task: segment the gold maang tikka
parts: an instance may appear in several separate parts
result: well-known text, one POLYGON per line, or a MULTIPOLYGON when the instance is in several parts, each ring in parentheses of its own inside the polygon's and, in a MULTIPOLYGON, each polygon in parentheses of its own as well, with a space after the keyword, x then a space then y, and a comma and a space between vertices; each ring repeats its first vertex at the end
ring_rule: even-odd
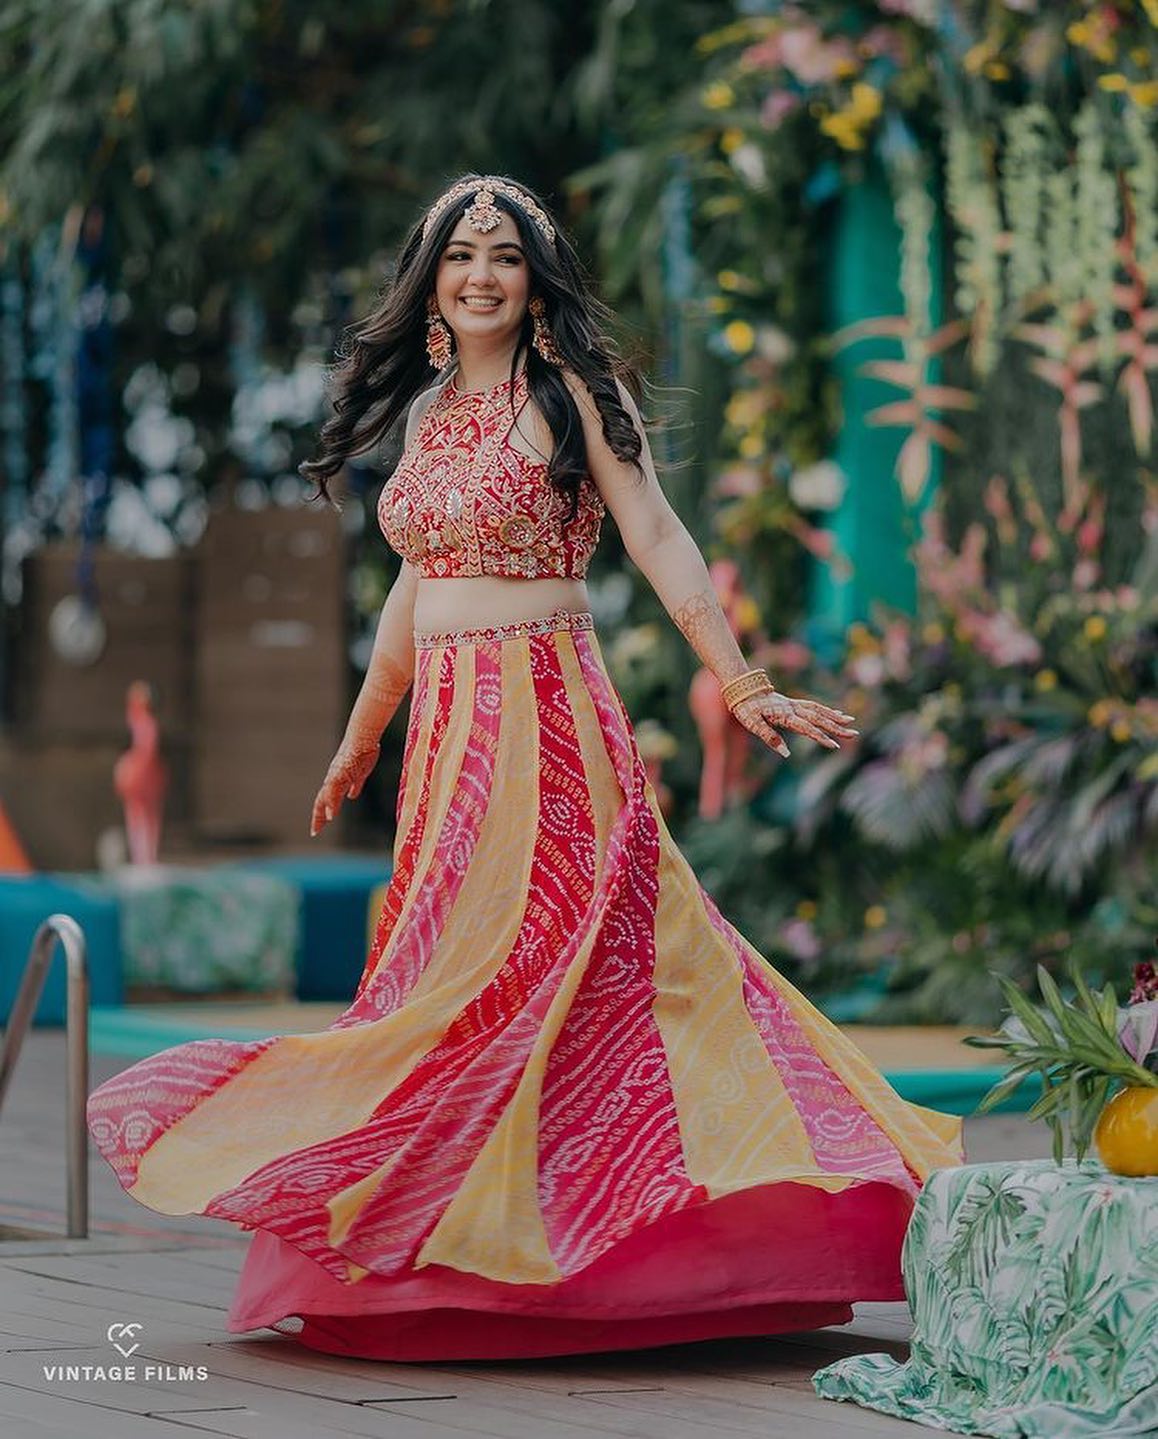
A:
POLYGON ((545 211, 528 195, 498 177, 486 177, 481 179, 461 181, 446 192, 432 205, 423 223, 423 238, 427 237, 439 217, 446 208, 467 194, 474 193, 474 199, 464 212, 464 218, 476 233, 488 233, 501 223, 503 213, 494 201, 497 193, 517 204, 537 226, 549 243, 554 244, 556 230, 545 211))

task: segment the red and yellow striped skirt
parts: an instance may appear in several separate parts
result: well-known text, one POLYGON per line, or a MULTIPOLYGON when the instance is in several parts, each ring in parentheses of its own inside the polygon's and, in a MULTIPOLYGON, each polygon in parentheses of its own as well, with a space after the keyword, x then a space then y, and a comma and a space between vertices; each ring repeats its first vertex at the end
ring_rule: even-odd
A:
POLYGON ((319 1350, 387 1359, 529 1356, 808 1328, 847 1320, 851 1301, 903 1298, 898 1254, 915 1193, 932 1168, 961 1162, 961 1120, 904 1102, 863 1055, 723 919, 670 836, 648 783, 628 716, 606 670, 589 614, 559 611, 543 620, 416 638, 416 668, 399 795, 395 866, 367 963, 351 1006, 323 1033, 187 1043, 135 1064, 92 1094, 90 1132, 129 1194, 160 1213, 212 1215, 255 1232, 227 1321, 231 1331, 278 1326, 319 1350))

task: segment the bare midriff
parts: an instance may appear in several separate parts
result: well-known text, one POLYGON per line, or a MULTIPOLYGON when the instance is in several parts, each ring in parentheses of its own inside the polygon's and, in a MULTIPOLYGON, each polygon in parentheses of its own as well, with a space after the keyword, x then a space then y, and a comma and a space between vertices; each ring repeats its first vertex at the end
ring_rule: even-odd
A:
POLYGON ((545 617, 560 609, 583 613, 591 608, 584 580, 569 578, 522 579, 496 576, 418 578, 414 607, 414 629, 416 633, 434 633, 493 626, 545 617))

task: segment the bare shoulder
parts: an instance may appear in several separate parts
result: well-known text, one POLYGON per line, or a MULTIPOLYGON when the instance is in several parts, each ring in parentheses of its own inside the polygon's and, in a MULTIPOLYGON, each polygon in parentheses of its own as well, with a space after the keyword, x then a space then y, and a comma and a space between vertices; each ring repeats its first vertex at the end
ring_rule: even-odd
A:
MULTIPOLYGON (((602 417, 592 392, 583 378, 569 368, 564 368, 561 373, 583 417, 585 430, 593 426, 596 433, 602 434, 602 417)), ((643 422, 637 405, 626 384, 617 377, 616 386, 621 403, 634 424, 643 432, 643 422)))

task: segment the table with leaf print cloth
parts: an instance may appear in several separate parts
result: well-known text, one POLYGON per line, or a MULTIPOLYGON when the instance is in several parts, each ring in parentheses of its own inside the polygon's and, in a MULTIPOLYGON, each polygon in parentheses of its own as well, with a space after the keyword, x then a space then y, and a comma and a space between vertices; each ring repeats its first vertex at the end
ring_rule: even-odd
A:
POLYGON ((1124 1178, 1088 1158, 1081 1164, 1043 1160, 968 1165, 933 1172, 915 1204, 902 1252, 904 1282, 915 1325, 909 1359, 904 1365, 878 1353, 848 1357, 817 1371, 812 1382, 821 1398, 848 1400, 935 1428, 970 1434, 1058 1439, 1158 1435, 1158 1178, 1124 1178))
POLYGON ((220 868, 201 869, 162 865, 124 868, 107 881, 119 901, 124 983, 137 991, 155 988, 187 995, 237 991, 292 993, 295 980, 295 959, 299 930, 299 896, 296 887, 279 877, 220 868))

